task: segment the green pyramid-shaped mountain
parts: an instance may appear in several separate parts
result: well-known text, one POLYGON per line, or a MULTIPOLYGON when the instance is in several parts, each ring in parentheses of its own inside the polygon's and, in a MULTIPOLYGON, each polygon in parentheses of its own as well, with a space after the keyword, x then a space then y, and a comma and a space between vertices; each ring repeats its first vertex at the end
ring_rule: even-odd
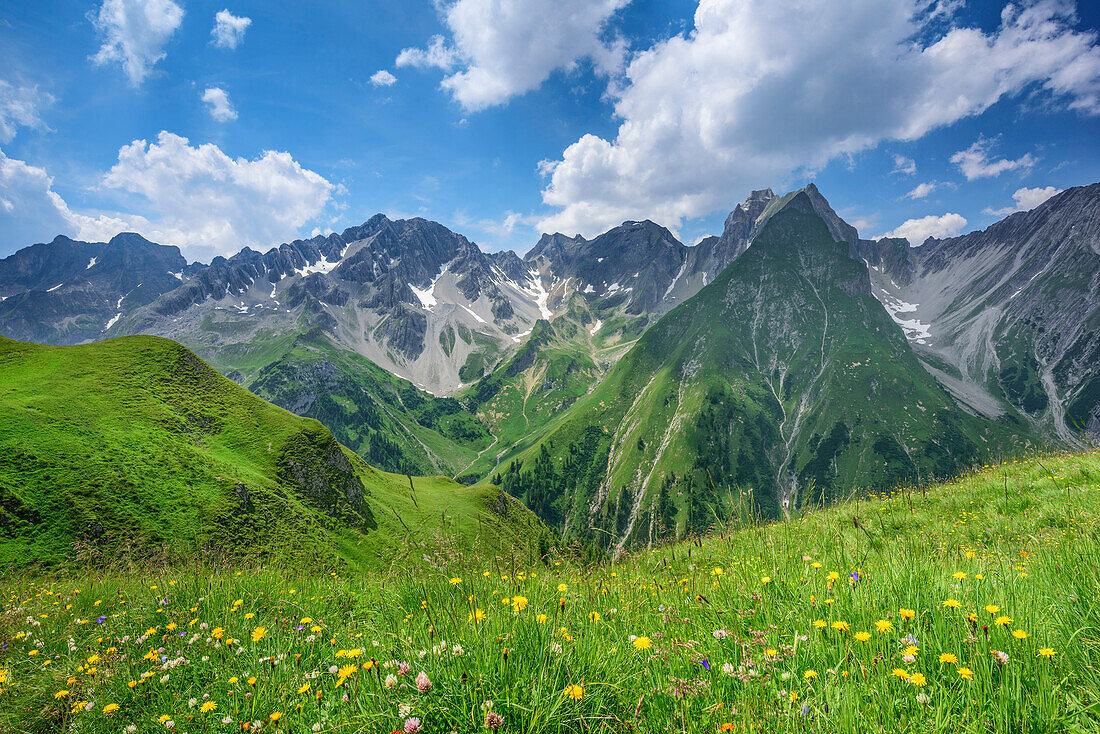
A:
POLYGON ((849 244, 836 241, 804 192, 785 200, 750 247, 709 285, 651 327, 599 385, 519 451, 498 479, 564 535, 588 536, 617 547, 654 541, 688 529, 697 532, 736 515, 777 516, 798 506, 945 476, 1027 441, 1011 429, 966 413, 917 361, 900 329, 871 294, 867 267, 849 256, 849 244))

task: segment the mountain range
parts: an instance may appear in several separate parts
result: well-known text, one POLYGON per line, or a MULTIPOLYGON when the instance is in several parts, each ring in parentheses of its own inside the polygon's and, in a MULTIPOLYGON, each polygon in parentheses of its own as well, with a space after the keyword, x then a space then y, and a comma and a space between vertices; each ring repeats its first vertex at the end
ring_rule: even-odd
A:
POLYGON ((250 391, 297 414, 318 419, 343 443, 381 469, 453 476, 467 482, 493 478, 564 536, 589 537, 619 548, 706 527, 735 513, 779 515, 795 506, 930 479, 1031 446, 1081 444, 1100 432, 1100 184, 1072 188, 976 233, 911 246, 904 239, 862 239, 812 184, 783 196, 756 190, 728 215, 722 233, 688 247, 654 221, 626 222, 595 238, 548 233, 525 255, 486 252, 464 237, 425 219, 392 220, 380 214, 343 232, 189 265, 178 249, 124 233, 103 244, 58 237, 0 260, 0 333, 13 339, 65 346, 141 333, 173 338, 250 391))

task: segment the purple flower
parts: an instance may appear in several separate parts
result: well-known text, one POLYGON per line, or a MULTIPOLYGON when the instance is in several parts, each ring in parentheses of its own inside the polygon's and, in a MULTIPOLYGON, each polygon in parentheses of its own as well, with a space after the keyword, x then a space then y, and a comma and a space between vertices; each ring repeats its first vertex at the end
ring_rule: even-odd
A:
POLYGON ((404 732, 407 734, 413 734, 422 731, 420 718, 414 717, 409 717, 404 723, 404 732))
POLYGON ((704 668, 708 673, 711 669, 708 659, 704 658, 700 661, 700 663, 704 668))
POLYGON ((95 622, 98 624, 104 623, 107 617, 105 616, 101 616, 97 618, 96 617, 95 622))
POLYGON ((854 582, 859 582, 860 578, 858 571, 849 574, 849 578, 854 582))

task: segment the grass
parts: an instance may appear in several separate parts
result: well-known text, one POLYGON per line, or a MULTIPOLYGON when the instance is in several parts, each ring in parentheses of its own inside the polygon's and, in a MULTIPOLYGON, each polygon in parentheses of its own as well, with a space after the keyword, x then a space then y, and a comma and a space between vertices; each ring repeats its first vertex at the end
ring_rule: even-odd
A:
POLYGON ((1053 456, 992 466, 923 491, 900 491, 799 514, 786 523, 727 530, 711 537, 628 555, 613 565, 587 565, 551 554, 541 564, 463 551, 430 562, 418 557, 366 573, 305 574, 285 566, 210 568, 200 566, 62 571, 48 576, 13 575, 0 584, 4 607, 0 617, 0 731, 155 732, 171 724, 178 731, 475 732, 502 721, 501 731, 1051 732, 1100 730, 1100 571, 1100 453, 1053 456))
POLYGON ((0 569, 77 563, 110 564, 123 559, 174 561, 198 557, 239 563, 276 560, 298 568, 367 567, 389 564, 404 554, 429 555, 478 547, 488 552, 535 553, 547 530, 520 505, 490 486, 466 487, 444 477, 408 477, 378 471, 337 442, 321 424, 269 404, 217 373, 181 345, 155 337, 126 337, 82 346, 50 347, 0 339, 0 569))

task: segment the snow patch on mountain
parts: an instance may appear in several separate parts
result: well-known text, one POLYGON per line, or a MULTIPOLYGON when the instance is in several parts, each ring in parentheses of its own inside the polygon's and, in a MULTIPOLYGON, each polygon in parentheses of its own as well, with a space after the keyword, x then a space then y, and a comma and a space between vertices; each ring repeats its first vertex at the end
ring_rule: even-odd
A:
POLYGON ((929 324, 925 324, 916 318, 904 318, 899 314, 909 314, 917 311, 919 306, 894 297, 884 291, 877 294, 878 298, 891 318, 902 328, 907 339, 922 345, 930 345, 931 332, 929 324))
POLYGON ((433 279, 427 289, 420 289, 410 284, 409 286, 424 308, 431 312, 437 304, 437 300, 434 293, 436 286, 453 262, 453 260, 442 266, 440 273, 433 279))

